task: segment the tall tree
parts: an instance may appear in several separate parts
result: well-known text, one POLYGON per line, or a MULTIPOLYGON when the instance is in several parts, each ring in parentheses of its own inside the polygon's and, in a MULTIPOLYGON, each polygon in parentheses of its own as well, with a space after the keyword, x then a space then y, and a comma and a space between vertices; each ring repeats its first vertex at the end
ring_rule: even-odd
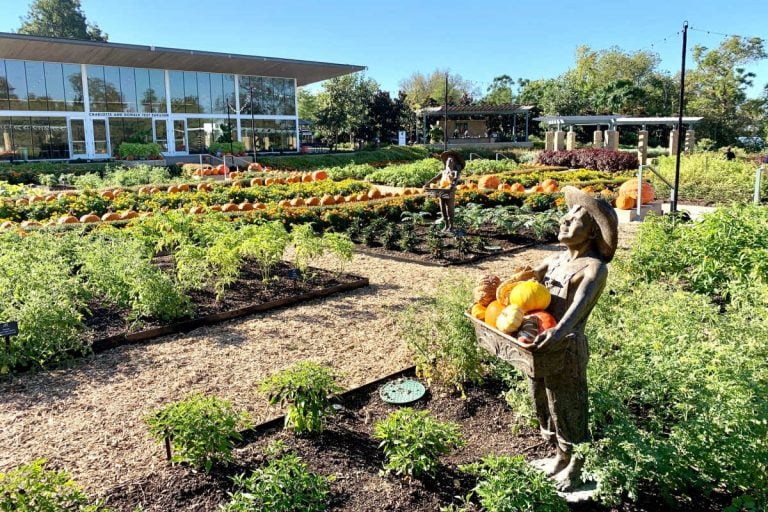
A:
POLYGON ((504 74, 494 78, 487 90, 487 94, 481 99, 482 103, 493 105, 497 105, 510 104, 514 102, 514 93, 513 88, 516 82, 508 75, 504 74))
POLYGON ((328 139, 333 144, 337 143, 340 136, 344 135, 348 136, 350 142, 354 142, 356 135, 368 121, 368 107, 379 88, 375 80, 366 77, 362 72, 338 77, 325 81, 322 86, 322 90, 318 95, 318 103, 320 107, 317 113, 316 127, 319 133, 328 139))
POLYGON ((721 145, 732 144, 737 135, 749 135, 747 128, 749 121, 743 109, 746 99, 746 88, 752 85, 755 74, 745 70, 744 65, 767 57, 763 38, 743 38, 734 36, 725 40, 716 48, 710 50, 702 46, 694 46, 692 51, 696 68, 687 76, 686 85, 688 95, 687 114, 703 116, 705 118, 697 127, 699 134, 711 138, 721 145))
POLYGON ((298 113, 299 118, 314 123, 317 121, 317 115, 320 107, 319 105, 317 96, 305 88, 299 88, 297 93, 298 113))
POLYGON ((80 4, 80 0, 34 0, 30 5, 28 13, 25 17, 21 18, 22 23, 17 32, 21 34, 63 38, 99 41, 107 41, 108 35, 100 30, 97 24, 88 22, 80 4))
POLYGON ((464 79, 460 74, 452 74, 446 70, 435 70, 429 76, 417 71, 399 83, 400 89, 406 96, 406 101, 412 109, 417 110, 427 106, 444 104, 445 98, 445 78, 448 73, 448 104, 457 105, 472 101, 472 98, 479 96, 476 86, 470 80, 464 79))

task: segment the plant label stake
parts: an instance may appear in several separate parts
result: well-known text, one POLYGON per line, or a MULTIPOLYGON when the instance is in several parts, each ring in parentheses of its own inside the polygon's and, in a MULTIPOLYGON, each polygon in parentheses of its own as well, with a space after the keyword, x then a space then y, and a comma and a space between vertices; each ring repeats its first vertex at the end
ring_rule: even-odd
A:
POLYGON ((17 321, 8 322, 0 323, 0 336, 3 336, 5 339, 5 346, 6 354, 10 356, 10 337, 18 335, 19 331, 17 321))
POLYGON ((169 436, 167 436, 164 438, 167 461, 171 461, 172 457, 171 444, 171 440, 169 436))

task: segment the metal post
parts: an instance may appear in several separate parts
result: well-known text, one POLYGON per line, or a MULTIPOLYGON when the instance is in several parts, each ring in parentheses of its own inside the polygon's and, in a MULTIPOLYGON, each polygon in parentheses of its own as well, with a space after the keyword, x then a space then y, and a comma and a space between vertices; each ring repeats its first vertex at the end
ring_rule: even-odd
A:
POLYGON ((447 140, 448 136, 448 128, 447 123, 448 115, 447 117, 448 101, 448 74, 446 71, 445 80, 444 113, 445 113, 444 120, 444 150, 447 151, 448 149, 448 144, 447 140))
POLYGON ((638 217, 638 220, 640 220, 641 213, 642 197, 642 182, 643 164, 640 164, 638 170, 638 181, 637 196, 636 213, 638 217))
POLYGON ((761 197, 761 180, 764 169, 762 166, 758 166, 755 177, 755 186, 754 190, 753 203, 759 206, 761 197))
POLYGON ((685 20, 683 28, 682 54, 681 75, 679 99, 679 111, 677 128, 678 132, 678 140, 676 160, 675 171, 674 194, 671 206, 671 212, 676 214, 679 185, 680 164, 682 144, 680 139, 682 136, 683 121, 684 101, 686 51, 687 43, 688 22, 685 20))

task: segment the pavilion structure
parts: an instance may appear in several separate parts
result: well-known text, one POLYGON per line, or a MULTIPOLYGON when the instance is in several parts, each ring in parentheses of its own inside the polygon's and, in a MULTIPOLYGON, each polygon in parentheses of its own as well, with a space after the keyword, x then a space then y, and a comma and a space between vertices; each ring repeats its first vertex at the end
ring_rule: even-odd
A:
POLYGON ((428 139, 429 126, 436 126, 442 128, 447 137, 448 145, 489 144, 506 141, 514 145, 525 147, 532 146, 528 141, 530 113, 534 106, 510 104, 502 105, 455 105, 443 106, 427 107, 417 111, 417 115, 421 117, 422 122, 424 141, 428 139), (491 118, 496 118, 499 125, 509 127, 509 133, 500 132, 491 128, 491 118))
MULTIPOLYGON (((595 115, 593 116, 541 116, 533 120, 546 124, 549 128, 545 135, 545 150, 570 150, 576 148, 576 135, 572 128, 576 126, 594 126, 598 129, 593 134, 593 147, 603 147, 617 150, 619 143, 619 127, 624 126, 637 126, 642 127, 638 133, 638 158, 641 164, 645 164, 647 159, 648 139, 647 126, 661 125, 673 127, 670 133, 668 149, 670 155, 676 154, 681 134, 677 131, 678 117, 632 117, 617 115, 595 115), (600 128, 606 127, 605 132, 600 128)), ((703 119, 702 117, 683 117, 682 121, 685 126, 684 135, 684 150, 688 153, 693 151, 695 143, 695 132, 692 126, 703 119)))

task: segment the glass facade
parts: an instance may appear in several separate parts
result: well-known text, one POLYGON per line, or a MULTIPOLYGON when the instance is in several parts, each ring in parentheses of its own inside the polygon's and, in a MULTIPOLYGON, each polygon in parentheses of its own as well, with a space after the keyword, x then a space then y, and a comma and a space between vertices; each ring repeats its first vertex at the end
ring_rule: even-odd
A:
POLYGON ((123 142, 156 142, 172 153, 206 153, 211 143, 219 141, 230 122, 233 140, 243 140, 248 151, 296 151, 296 104, 295 83, 292 79, 202 72, 32 61, 0 59, 0 159, 47 159, 116 157, 123 142), (87 90, 83 90, 83 68, 87 90), (237 133, 238 118, 242 132, 237 133))

